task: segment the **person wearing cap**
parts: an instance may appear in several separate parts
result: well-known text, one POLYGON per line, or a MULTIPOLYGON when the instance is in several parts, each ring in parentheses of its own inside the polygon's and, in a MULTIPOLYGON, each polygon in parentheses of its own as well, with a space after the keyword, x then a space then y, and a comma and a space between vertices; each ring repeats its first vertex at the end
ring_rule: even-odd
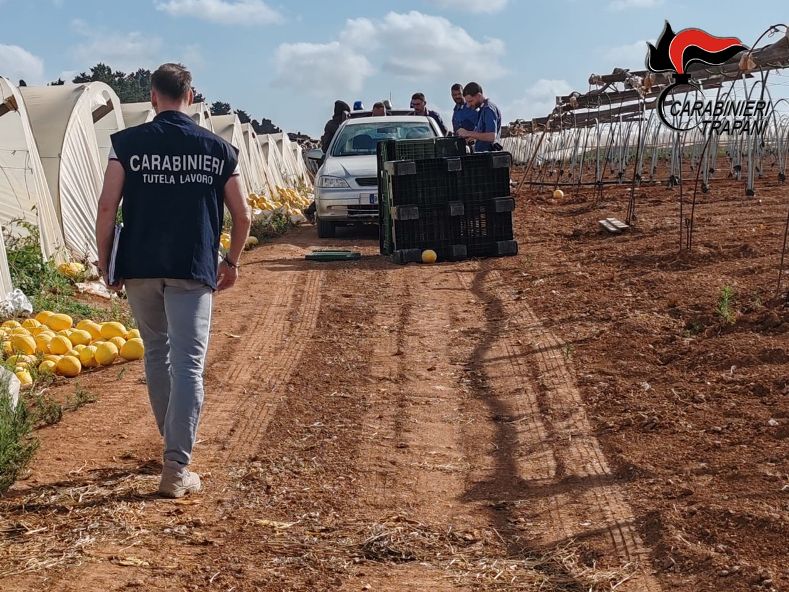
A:
POLYGON ((458 133, 459 137, 474 141, 474 152, 480 152, 501 151, 500 139, 501 129, 501 112, 494 103, 484 96, 482 88, 477 82, 470 82, 463 88, 463 96, 469 108, 474 109, 479 109, 479 117, 474 130, 459 129, 458 133))
POLYGON ((238 172, 238 150, 218 136, 196 124, 188 113, 193 97, 191 73, 182 65, 170 63, 161 65, 151 76, 151 102, 157 114, 153 121, 112 134, 112 146, 97 210, 96 231, 99 270, 107 285, 118 291, 125 285, 127 297, 145 347, 144 366, 150 403, 163 444, 163 465, 159 489, 160 495, 176 498, 201 490, 201 478, 189 469, 204 398, 203 372, 208 345, 214 292, 231 288, 238 279, 240 259, 252 220, 238 172), (226 207, 232 219, 231 244, 220 263, 219 249, 226 207), (115 221, 122 198, 123 223, 113 270, 110 265, 115 242, 115 221))
POLYGON ((447 130, 440 115, 435 111, 428 109, 426 99, 424 94, 420 92, 413 94, 410 105, 411 109, 414 109, 412 115, 429 117, 433 119, 437 124, 443 136, 447 136, 447 130))
POLYGON ((451 87, 451 95, 455 105, 453 110, 452 123, 453 131, 456 136, 460 129, 464 129, 468 131, 474 131, 479 117, 478 111, 469 107, 466 103, 463 96, 463 84, 457 83, 451 87))

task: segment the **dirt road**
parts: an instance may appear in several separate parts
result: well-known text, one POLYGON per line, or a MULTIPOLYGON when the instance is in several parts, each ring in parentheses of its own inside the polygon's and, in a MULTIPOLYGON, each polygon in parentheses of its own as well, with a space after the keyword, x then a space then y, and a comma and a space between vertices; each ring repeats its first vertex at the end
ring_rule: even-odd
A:
MULTIPOLYGON (((761 509, 748 509, 754 534, 737 541, 699 515, 726 511, 696 485, 684 493, 691 475, 713 475, 714 459, 703 468, 684 460, 671 472, 656 448, 693 450, 693 438, 668 432, 668 410, 656 423, 617 423, 644 378, 635 360, 650 343, 638 343, 638 326, 609 343, 605 332, 624 320, 604 316, 619 305, 619 297, 576 314, 581 296, 597 281, 594 257, 577 267, 583 252, 566 250, 579 241, 563 211, 574 208, 523 200, 520 206, 520 257, 442 265, 397 267, 375 256, 377 244, 367 235, 320 242, 312 229, 300 229, 247 255, 238 288, 217 298, 206 379, 207 398, 194 465, 204 476, 205 494, 178 502, 155 498, 160 451, 138 364, 92 374, 81 380, 99 399, 39 433, 43 442, 30 476, 0 501, 0 582, 3 590, 470 590, 615 590, 623 591, 780 589, 784 553, 770 547, 787 539, 786 515, 781 518, 781 450, 771 448, 777 481, 750 480, 750 493, 760 495, 761 509), (302 260, 309 247, 336 244, 356 246, 367 256, 357 263, 316 264, 302 260), (711 549, 707 564, 687 559, 703 545, 711 549), (622 407, 599 397, 619 388, 622 407), (631 370, 616 376, 612 368, 631 359, 631 370), (588 275, 574 283, 564 281, 574 273, 588 275)), ((786 332, 774 328, 775 389, 786 376, 786 332)), ((764 396, 785 409, 785 399, 771 386, 764 396)), ((734 496, 729 519, 742 516, 734 496)), ((631 296, 649 288, 627 284, 631 296)), ((667 389, 674 370, 663 370, 667 389)))

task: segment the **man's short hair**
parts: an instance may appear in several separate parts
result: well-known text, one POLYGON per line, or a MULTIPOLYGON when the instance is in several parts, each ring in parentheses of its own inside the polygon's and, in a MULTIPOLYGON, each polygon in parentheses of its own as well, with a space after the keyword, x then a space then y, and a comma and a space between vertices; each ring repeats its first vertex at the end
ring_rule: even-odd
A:
POLYGON ((470 82, 464 87, 463 92, 463 96, 474 96, 483 92, 481 87, 478 83, 474 82, 470 82))
POLYGON ((452 91, 462 91, 463 89, 463 85, 460 83, 456 83, 452 85, 451 90, 452 91))
POLYGON ((175 100, 185 99, 192 87, 192 75, 184 65, 176 63, 164 63, 151 75, 151 86, 158 92, 168 98, 175 100))
POLYGON ((383 102, 377 102, 373 105, 372 109, 382 108, 385 109, 385 106, 383 102))
POLYGON ((425 96, 424 93, 419 92, 412 94, 411 100, 420 100, 424 102, 426 102, 425 96))

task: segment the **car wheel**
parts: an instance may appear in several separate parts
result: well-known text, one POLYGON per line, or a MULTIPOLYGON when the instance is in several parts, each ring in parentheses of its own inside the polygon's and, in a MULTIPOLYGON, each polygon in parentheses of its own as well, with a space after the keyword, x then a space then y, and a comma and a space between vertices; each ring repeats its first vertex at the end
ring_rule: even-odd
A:
POLYGON ((335 234, 336 227, 334 222, 330 222, 322 220, 319 218, 317 218, 317 229, 319 238, 333 238, 335 234))

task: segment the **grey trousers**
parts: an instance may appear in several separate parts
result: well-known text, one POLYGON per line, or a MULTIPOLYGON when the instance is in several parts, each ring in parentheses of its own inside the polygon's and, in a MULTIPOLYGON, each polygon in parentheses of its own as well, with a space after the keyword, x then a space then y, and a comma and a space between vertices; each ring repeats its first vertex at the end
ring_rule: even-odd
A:
POLYGON ((164 441, 164 460, 186 465, 190 462, 204 397, 203 372, 209 337, 213 292, 209 286, 193 280, 167 279, 133 279, 124 281, 129 302, 145 346, 144 361, 149 398, 159 431, 164 441))

